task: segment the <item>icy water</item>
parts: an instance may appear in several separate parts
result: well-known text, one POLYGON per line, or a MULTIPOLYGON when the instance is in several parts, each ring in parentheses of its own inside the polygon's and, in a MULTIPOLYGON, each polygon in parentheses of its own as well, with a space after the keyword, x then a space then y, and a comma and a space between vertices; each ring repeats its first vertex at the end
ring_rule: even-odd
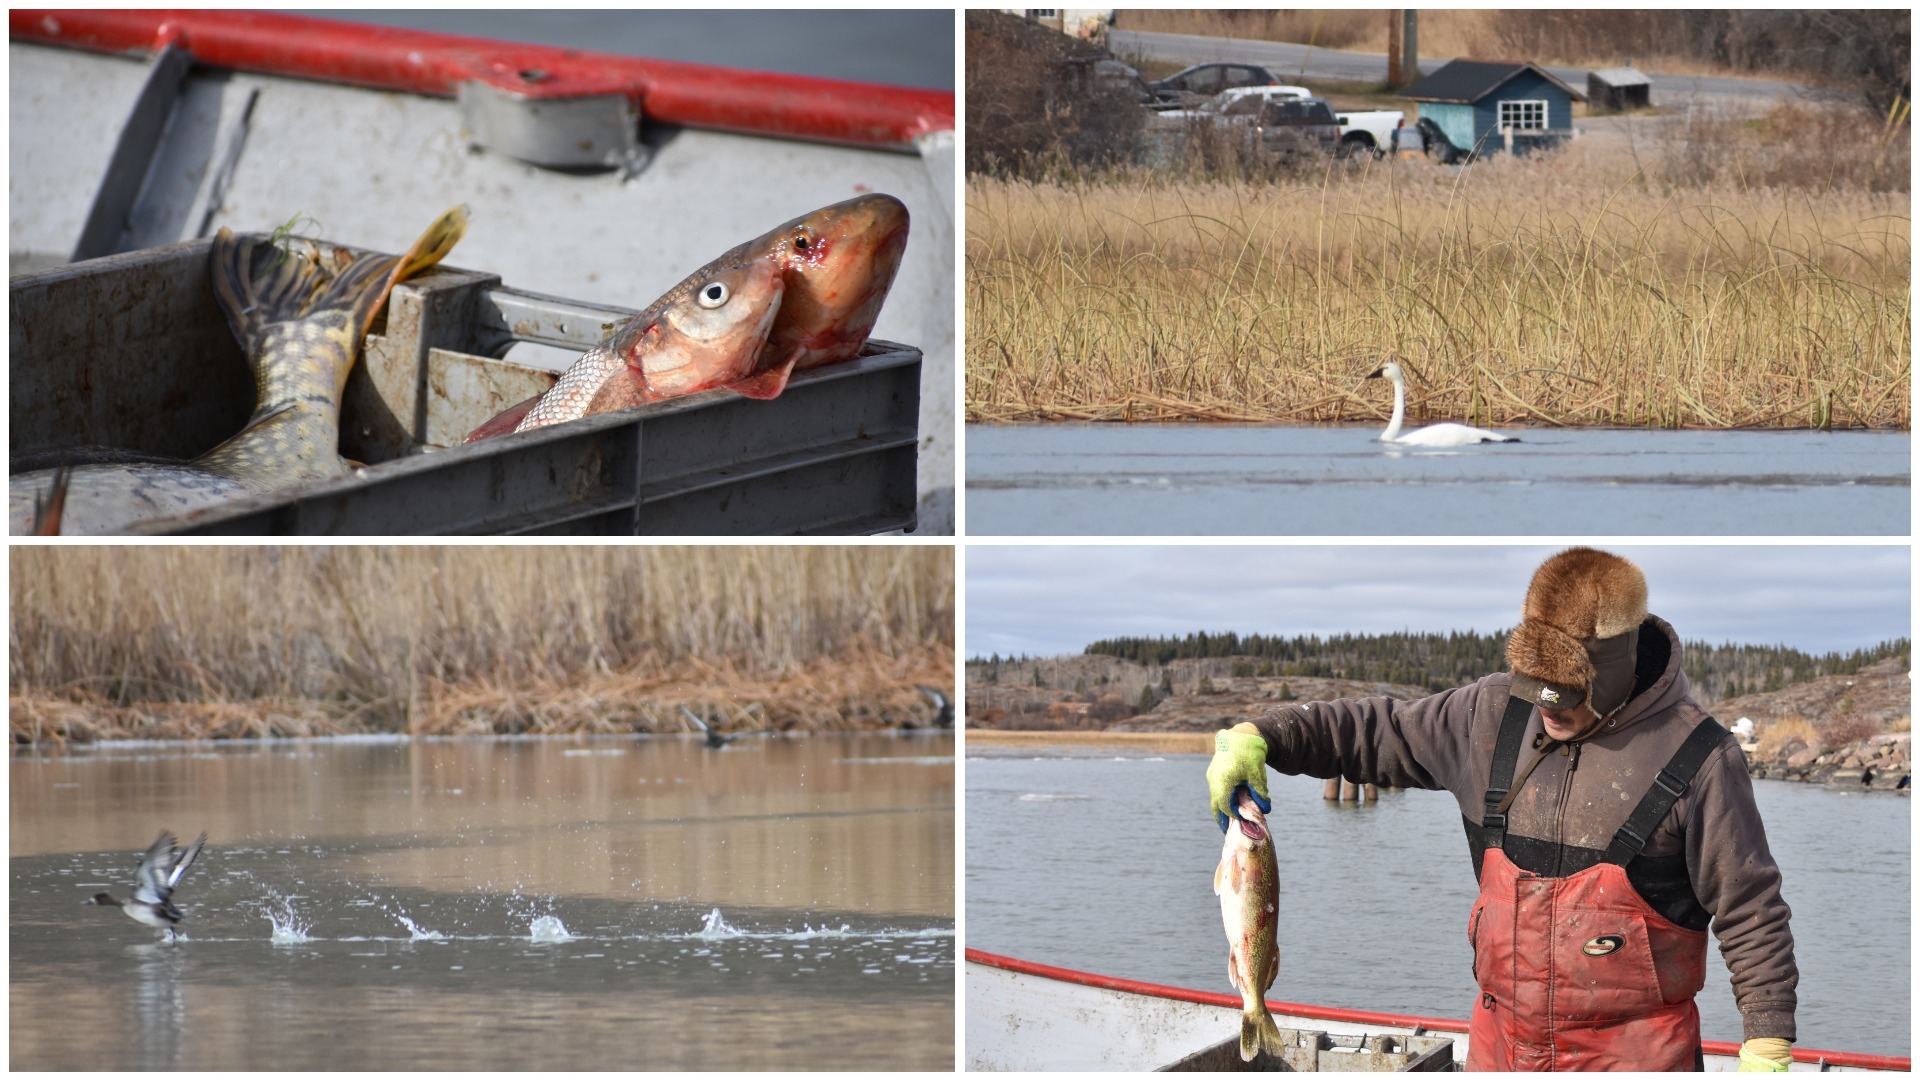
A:
POLYGON ((741 740, 718 752, 684 739, 315 741, 83 750, 11 761, 10 1064, 13 1069, 946 1070, 952 1068, 955 982, 953 737, 876 735, 741 740), (125 897, 137 857, 161 828, 211 839, 174 898, 186 914, 181 941, 82 900, 100 889, 125 897))
POLYGON ((1437 450, 1388 447, 1375 441, 1377 429, 1358 427, 1043 424, 967 426, 967 529, 972 535, 1566 535, 1905 535, 1910 523, 1910 438, 1906 433, 1732 432, 1518 429, 1522 442, 1437 450))
MULTIPOLYGON (((1210 887, 1222 840, 1205 806, 1205 757, 1194 755, 1116 757, 1111 751, 1062 752, 1049 756, 984 747, 967 755, 967 946, 1069 968, 1229 994, 1219 904, 1210 887)), ((1445 792, 1384 792, 1377 805, 1341 807, 1321 800, 1321 780, 1268 774, 1280 866, 1280 974, 1267 996, 1273 1000, 1464 1018, 1475 997, 1465 928, 1475 889, 1457 806, 1445 792)), ((1900 1055, 1910 1054, 1910 799, 1890 794, 1840 793, 1805 785, 1758 780, 1755 788, 1773 852, 1783 869, 1800 973, 1798 1020, 1801 1047, 1900 1055)), ((1706 988, 1699 997, 1705 1038, 1739 1041, 1740 1022, 1717 945, 1710 945, 1706 988)))

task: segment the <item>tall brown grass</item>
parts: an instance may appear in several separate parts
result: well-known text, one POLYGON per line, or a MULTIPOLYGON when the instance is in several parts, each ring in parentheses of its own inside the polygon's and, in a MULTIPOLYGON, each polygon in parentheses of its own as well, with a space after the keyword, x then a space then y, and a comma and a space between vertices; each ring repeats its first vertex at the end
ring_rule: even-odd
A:
POLYGON ((1498 156, 1456 173, 1413 161, 1354 167, 1330 162, 1316 183, 1174 183, 1149 173, 1065 185, 972 178, 967 189, 967 413, 969 421, 1196 418, 1261 421, 1384 421, 1392 395, 1360 377, 1391 355, 1410 370, 1413 420, 1679 427, 1909 426, 1911 329, 1909 196, 1903 191, 1757 186, 1739 169, 1703 181, 1649 145, 1641 155, 1589 139, 1538 160, 1498 156))
POLYGON ((754 547, 37 547, 12 550, 11 696, 15 741, 138 729, 157 736, 303 734, 345 730, 685 730, 677 706, 687 704, 730 727, 851 727, 910 717, 916 682, 951 685, 953 584, 950 548, 862 545, 754 547))

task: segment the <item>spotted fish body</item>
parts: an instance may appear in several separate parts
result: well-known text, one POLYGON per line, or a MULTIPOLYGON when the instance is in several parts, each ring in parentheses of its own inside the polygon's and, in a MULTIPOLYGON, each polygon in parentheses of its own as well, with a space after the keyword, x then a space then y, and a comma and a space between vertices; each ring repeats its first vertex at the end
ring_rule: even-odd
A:
POLYGON ((903 256, 909 229, 907 207, 891 195, 873 193, 824 207, 727 251, 690 276, 610 338, 578 360, 548 394, 513 406, 474 431, 467 442, 719 386, 756 400, 778 397, 793 372, 858 357, 882 308, 903 256), (692 349, 684 365, 662 363, 662 352, 676 340, 674 335, 644 336, 662 311, 685 310, 691 291, 728 268, 765 267, 777 276, 780 288, 774 314, 754 363, 742 369, 736 352, 704 354, 692 349), (699 377, 671 377, 667 369, 678 367, 699 377), (626 371, 611 361, 624 353, 626 371), (549 395, 567 404, 548 406, 549 395))
MULTIPOLYGON (((186 512, 233 498, 342 474, 348 466, 338 455, 340 398, 363 339, 393 285, 439 262, 464 233, 467 219, 464 207, 444 213, 404 255, 353 254, 337 247, 325 256, 312 246, 284 247, 267 238, 221 230, 212 244, 211 268, 215 294, 255 376, 256 407, 242 431, 189 463, 88 464, 71 470, 61 527, 68 533, 119 533, 143 520, 186 512)), ((46 498, 52 486, 53 469, 13 476, 10 485, 10 525, 16 535, 31 526, 35 498, 46 498)))
POLYGON ((1278 1055, 1284 1048, 1279 1031, 1265 1004, 1264 995, 1278 974, 1277 917, 1278 885, 1277 857, 1263 814, 1246 792, 1235 792, 1239 817, 1230 819, 1221 859, 1214 876, 1214 890, 1220 899, 1224 929, 1229 943, 1228 978, 1244 999, 1239 1053, 1243 1061, 1252 1061, 1261 1050, 1278 1055))

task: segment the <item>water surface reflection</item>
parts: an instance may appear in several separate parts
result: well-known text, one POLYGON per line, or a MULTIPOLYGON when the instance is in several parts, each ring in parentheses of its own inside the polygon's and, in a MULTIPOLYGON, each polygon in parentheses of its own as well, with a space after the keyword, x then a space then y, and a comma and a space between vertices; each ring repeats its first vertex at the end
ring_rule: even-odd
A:
POLYGON ((11 1065, 16 1068, 351 1068, 950 1069, 953 1057, 953 736, 874 735, 741 740, 718 753, 688 739, 329 741, 109 748, 15 758, 12 767, 11 1065), (103 887, 124 895, 137 853, 161 827, 212 838, 176 898, 188 915, 182 942, 79 900, 103 887))

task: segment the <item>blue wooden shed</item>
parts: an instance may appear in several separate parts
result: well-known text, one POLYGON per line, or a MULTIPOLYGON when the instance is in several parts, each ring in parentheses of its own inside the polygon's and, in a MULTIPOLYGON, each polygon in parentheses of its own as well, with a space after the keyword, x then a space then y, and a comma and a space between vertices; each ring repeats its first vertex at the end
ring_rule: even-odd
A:
POLYGON ((1453 60, 1404 91, 1402 95, 1420 103, 1420 128, 1431 153, 1438 152, 1447 161, 1502 148, 1520 152, 1573 137, 1572 102, 1585 100, 1583 94, 1532 62, 1453 60))

